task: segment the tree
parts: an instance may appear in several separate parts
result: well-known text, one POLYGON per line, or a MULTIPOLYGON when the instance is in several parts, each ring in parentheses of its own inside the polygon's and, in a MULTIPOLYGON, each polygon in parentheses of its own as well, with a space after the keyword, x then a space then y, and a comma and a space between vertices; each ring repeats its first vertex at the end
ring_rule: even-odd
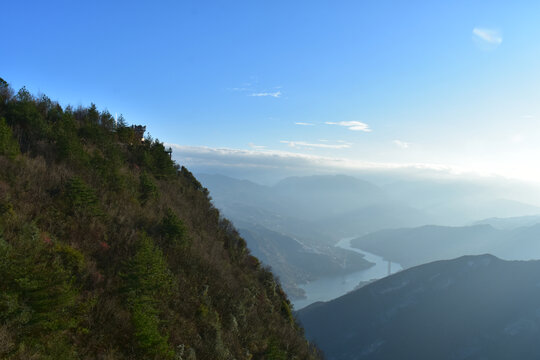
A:
POLYGON ((164 247, 168 248, 172 246, 179 245, 181 246, 185 244, 187 240, 186 237, 186 229, 184 223, 176 215, 172 209, 168 209, 166 214, 161 223, 161 230, 162 236, 164 240, 164 247))
MULTIPOLYGON (((9 329, 12 337, 19 345, 19 351, 24 354, 25 348, 32 347, 39 349, 45 348, 50 353, 56 353, 59 358, 71 358, 71 351, 69 346, 65 346, 68 340, 66 332, 77 326, 76 315, 74 317, 77 292, 73 286, 70 271, 64 268, 62 258, 57 253, 52 243, 44 242, 38 229, 33 225, 26 225, 16 241, 8 242, 0 237, 0 300, 0 323, 9 329)), ((26 357, 22 354, 20 358, 26 357)))
POLYGON ((7 104, 11 99, 13 96, 13 91, 9 85, 4 79, 0 78, 0 116, 4 116, 4 110, 7 104))
POLYGON ((7 124, 4 118, 0 118, 0 155, 4 155, 13 158, 19 153, 19 146, 17 142, 13 137, 11 129, 7 124))
POLYGON ((125 275, 127 299, 131 310, 135 339, 139 348, 146 354, 162 356, 160 358, 170 358, 174 354, 168 344, 168 337, 160 333, 158 305, 170 297, 175 291, 175 280, 168 267, 162 252, 147 235, 141 234, 136 245, 136 252, 127 265, 127 270, 125 275))

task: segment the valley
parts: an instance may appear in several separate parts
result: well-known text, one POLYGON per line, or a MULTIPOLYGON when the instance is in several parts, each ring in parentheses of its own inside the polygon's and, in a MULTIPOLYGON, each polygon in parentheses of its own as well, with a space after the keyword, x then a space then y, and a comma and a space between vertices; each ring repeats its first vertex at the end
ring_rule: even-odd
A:
POLYGON ((371 264, 370 268, 336 276, 324 276, 306 284, 300 285, 305 295, 303 299, 292 300, 295 309, 299 310, 313 303, 323 301, 328 301, 337 298, 350 292, 358 288, 360 284, 368 283, 387 276, 392 273, 397 272, 402 270, 401 264, 386 261, 382 258, 374 254, 359 250, 350 245, 352 238, 342 238, 335 246, 342 249, 360 254, 363 258, 371 264))
POLYGON ((388 173, 377 177, 372 174, 364 175, 379 184, 344 175, 323 175, 287 178, 272 185, 264 185, 220 175, 198 174, 199 178, 210 191, 213 203, 232 221, 246 240, 250 250, 276 273, 295 307, 299 309, 314 301, 327 301, 348 292, 361 282, 383 277, 389 272, 377 264, 392 262, 394 267, 407 268, 438 260, 451 259, 465 255, 493 254, 507 260, 540 259, 540 224, 540 217, 533 214, 537 208, 514 199, 503 201, 504 187, 498 183, 481 187, 474 181, 408 180, 401 175, 388 173), (351 246, 342 246, 351 233, 360 235, 350 240, 351 246), (514 217, 488 217, 494 215, 511 215, 514 217), (478 220, 474 214, 488 216, 478 220))

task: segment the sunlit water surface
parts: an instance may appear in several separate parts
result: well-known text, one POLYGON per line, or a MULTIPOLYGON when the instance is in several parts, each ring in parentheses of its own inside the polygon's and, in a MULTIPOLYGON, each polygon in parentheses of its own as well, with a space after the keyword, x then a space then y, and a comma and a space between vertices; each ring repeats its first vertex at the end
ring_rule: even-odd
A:
MULTIPOLYGON (((317 301, 328 301, 343 295, 354 289, 360 282, 383 278, 388 275, 388 262, 381 257, 371 253, 352 247, 350 241, 356 237, 349 237, 341 239, 335 246, 347 250, 362 254, 367 261, 376 264, 367 269, 342 275, 322 278, 300 286, 305 292, 306 298, 292 301, 295 310, 298 310, 317 301)), ((392 273, 402 270, 401 264, 390 262, 390 268, 392 273)))

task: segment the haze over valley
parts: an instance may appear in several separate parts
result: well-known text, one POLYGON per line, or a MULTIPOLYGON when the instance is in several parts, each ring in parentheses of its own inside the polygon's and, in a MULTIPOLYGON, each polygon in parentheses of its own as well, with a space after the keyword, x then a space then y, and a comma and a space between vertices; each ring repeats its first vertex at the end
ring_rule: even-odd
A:
MULTIPOLYGON (((388 172, 384 178, 381 173, 371 182, 347 175, 318 175, 286 178, 270 186, 220 175, 198 174, 198 178, 209 189, 214 205, 233 221, 255 255, 275 271, 293 302, 304 306, 310 302, 303 287, 316 280, 332 277, 343 283, 342 276, 359 272, 374 266, 365 256, 334 246, 342 238, 352 238, 351 244, 358 249, 382 257, 382 261, 391 261, 405 268, 433 261, 456 258, 460 256, 490 253, 507 260, 540 259, 540 216, 540 209, 533 203, 524 203, 520 197, 504 190, 512 181, 488 178, 469 181, 462 178, 441 177, 421 178, 388 172)), ((351 284, 344 291, 351 291, 357 284, 351 284)), ((523 192, 527 191, 529 185, 523 185, 523 192)))
POLYGON ((91 1, 2 1, 2 45, 0 49, 0 359, 5 360, 449 360, 540 360, 540 2, 531 0, 379 1, 274 0, 270 1, 91 1))

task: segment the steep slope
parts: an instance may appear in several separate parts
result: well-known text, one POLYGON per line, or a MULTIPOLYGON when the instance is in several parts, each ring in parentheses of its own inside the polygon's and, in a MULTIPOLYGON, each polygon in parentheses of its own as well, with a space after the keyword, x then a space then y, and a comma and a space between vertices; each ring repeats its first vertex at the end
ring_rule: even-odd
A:
POLYGON ((380 359, 539 359, 540 349, 537 339, 540 335, 540 261, 504 261, 490 255, 463 256, 453 260, 434 262, 409 269, 373 283, 327 303, 317 303, 299 311, 298 316, 306 331, 306 336, 320 346, 329 360, 380 359))
POLYGON ((208 192, 188 170, 175 164, 159 141, 151 139, 141 140, 138 129, 126 125, 123 119, 117 124, 107 111, 98 111, 94 105, 88 108, 64 108, 44 96, 35 98, 23 88, 15 96, 6 82, 0 79, 0 359, 317 359, 316 351, 307 343, 292 316, 289 301, 271 273, 250 254, 238 233, 209 201, 208 192))

